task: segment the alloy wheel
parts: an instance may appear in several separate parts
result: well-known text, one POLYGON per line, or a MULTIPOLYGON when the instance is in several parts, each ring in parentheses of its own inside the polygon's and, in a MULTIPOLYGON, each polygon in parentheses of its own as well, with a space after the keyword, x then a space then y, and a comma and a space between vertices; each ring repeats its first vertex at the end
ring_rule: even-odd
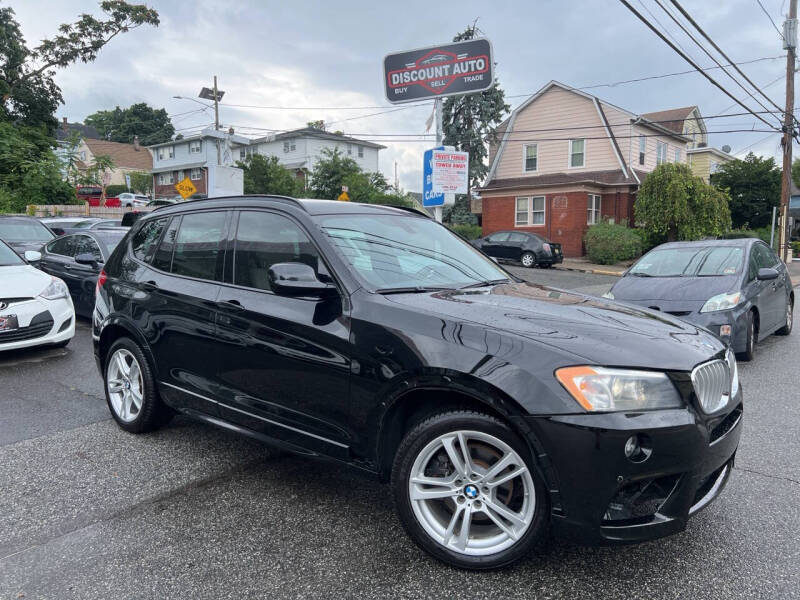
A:
POLYGON ((526 253, 521 256, 521 262, 523 266, 527 267, 531 267, 533 266, 535 261, 533 255, 529 253, 526 253))
POLYGON ((500 439, 481 431, 456 431, 440 435, 425 446, 415 459, 408 481, 408 492, 414 514, 420 525, 431 538, 449 550, 466 555, 477 556, 496 554, 511 546, 521 539, 532 523, 536 506, 533 478, 525 462, 516 451, 500 439))
POLYGON ((143 398, 143 380, 140 366, 134 355, 125 348, 120 348, 110 356, 106 379, 106 385, 112 408, 119 419, 127 423, 134 421, 141 413, 143 398))

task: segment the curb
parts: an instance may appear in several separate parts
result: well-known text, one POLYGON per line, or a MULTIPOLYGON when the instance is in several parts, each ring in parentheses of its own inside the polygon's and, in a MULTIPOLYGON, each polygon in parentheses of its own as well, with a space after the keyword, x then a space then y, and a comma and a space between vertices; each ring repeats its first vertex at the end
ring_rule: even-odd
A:
POLYGON ((569 270, 569 271, 603 275, 621 277, 624 273, 616 271, 601 269, 594 269, 574 267, 569 267, 561 265, 557 265, 556 269, 563 270, 569 270))

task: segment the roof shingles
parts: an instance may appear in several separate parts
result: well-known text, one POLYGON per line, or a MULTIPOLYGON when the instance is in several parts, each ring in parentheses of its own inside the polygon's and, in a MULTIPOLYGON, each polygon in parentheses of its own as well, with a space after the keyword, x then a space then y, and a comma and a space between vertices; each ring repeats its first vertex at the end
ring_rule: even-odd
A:
POLYGON ((116 168, 126 168, 147 171, 149 172, 153 167, 152 156, 148 150, 142 146, 137 150, 134 144, 127 144, 103 140, 85 139, 84 141, 94 156, 102 155, 106 155, 110 156, 116 168))

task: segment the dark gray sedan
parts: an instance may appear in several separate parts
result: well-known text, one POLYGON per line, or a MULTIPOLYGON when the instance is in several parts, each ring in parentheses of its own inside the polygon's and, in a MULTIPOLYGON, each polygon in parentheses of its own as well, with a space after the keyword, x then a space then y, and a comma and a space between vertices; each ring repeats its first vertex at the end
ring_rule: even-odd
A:
POLYGON ((773 333, 786 336, 791 332, 794 294, 786 266, 768 245, 757 239, 739 239, 668 243, 660 245, 639 259, 611 289, 606 297, 664 312, 707 328, 730 345, 742 360, 752 360, 756 342, 773 333))

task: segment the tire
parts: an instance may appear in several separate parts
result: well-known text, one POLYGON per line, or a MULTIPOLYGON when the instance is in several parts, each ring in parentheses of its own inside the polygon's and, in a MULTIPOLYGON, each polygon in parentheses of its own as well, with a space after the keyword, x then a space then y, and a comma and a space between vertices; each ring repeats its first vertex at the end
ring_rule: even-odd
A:
POLYGON ((132 433, 142 433, 151 431, 167 423, 174 414, 160 399, 151 367, 139 345, 130 338, 122 337, 112 344, 106 356, 104 374, 104 386, 108 406, 113 418, 122 429, 132 433), (138 406, 135 400, 138 392, 138 406))
POLYGON ((748 316, 747 325, 747 333, 745 350, 737 354, 737 357, 744 362, 748 362, 753 360, 755 355, 756 335, 754 313, 751 311, 748 316))
POLYGON ((527 268, 531 268, 536 266, 536 259, 535 255, 531 252, 525 252, 520 256, 520 261, 523 266, 527 268))
POLYGON ((785 325, 776 331, 777 335, 785 336, 790 334, 792 330, 793 326, 793 300, 789 299, 787 302, 787 312, 785 325))
POLYGON ((548 520, 549 508, 545 485, 535 469, 531 453, 524 441, 505 424, 494 417, 470 410, 454 410, 434 415, 419 423, 405 435, 395 455, 391 480, 396 508, 403 527, 418 546, 436 558, 455 567, 480 570, 502 567, 522 558, 549 538, 548 520), (472 469, 466 466, 461 449, 462 441, 468 449, 472 469), (502 459, 509 464, 493 475, 492 470, 502 459), (471 525, 462 536, 465 515, 469 515, 471 525), (422 497, 426 493, 440 496, 435 498, 422 497), (425 483, 418 482, 420 477, 425 477, 425 483), (495 506, 506 513, 495 512, 495 506))

